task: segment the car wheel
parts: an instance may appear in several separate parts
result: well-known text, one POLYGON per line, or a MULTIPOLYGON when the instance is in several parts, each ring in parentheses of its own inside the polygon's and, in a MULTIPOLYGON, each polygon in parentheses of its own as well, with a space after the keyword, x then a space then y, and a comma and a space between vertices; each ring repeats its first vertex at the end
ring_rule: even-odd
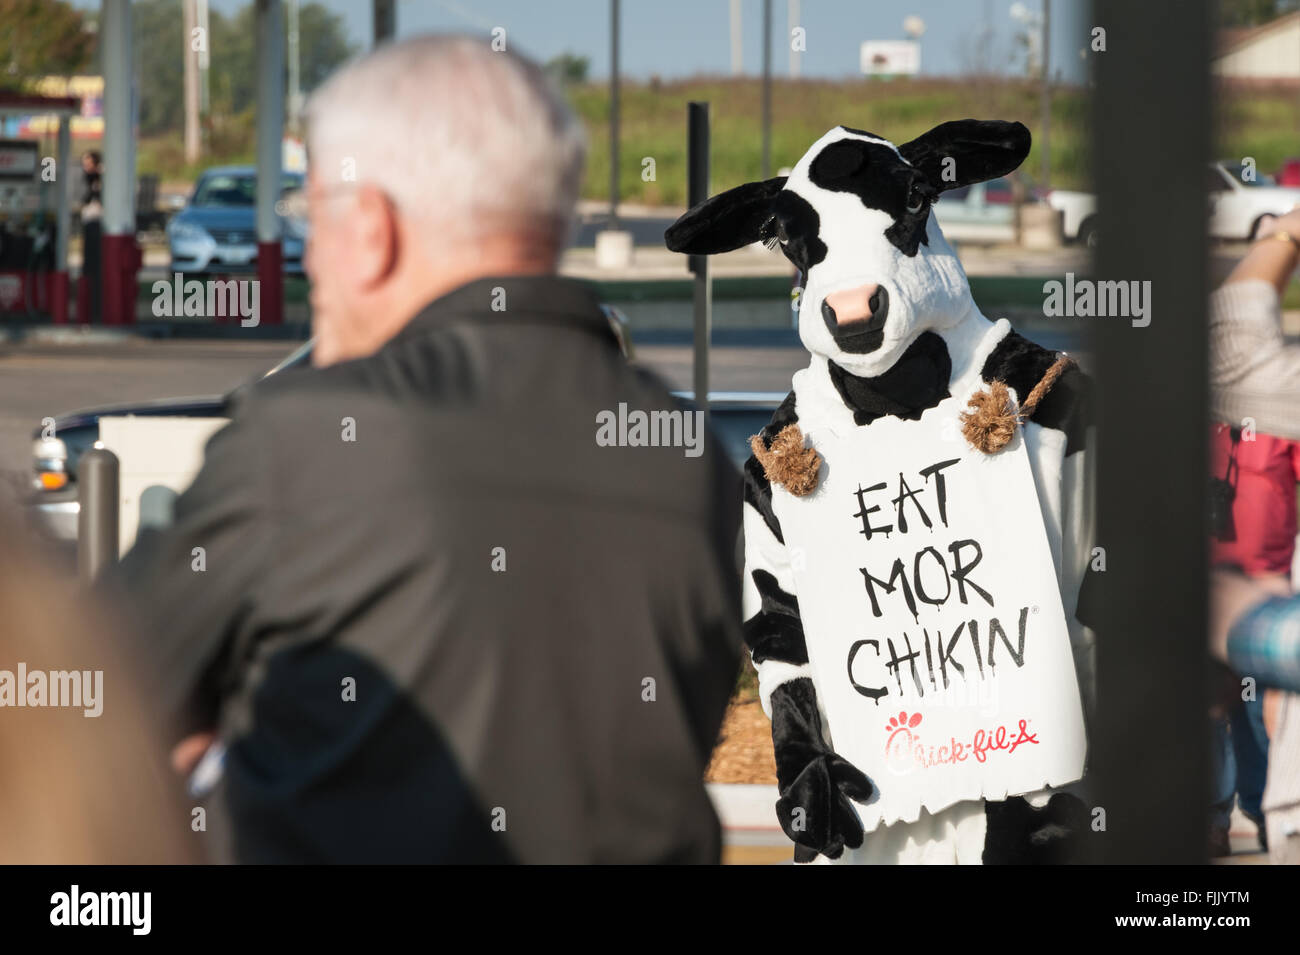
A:
POLYGON ((1252 224, 1247 239, 1253 242, 1258 236, 1262 225, 1265 219, 1277 218, 1271 214, 1265 214, 1256 218, 1252 224))
POLYGON ((1090 217, 1081 224, 1078 233, 1078 240, 1080 244, 1089 249, 1095 249, 1097 245, 1098 234, 1094 219, 1090 217))

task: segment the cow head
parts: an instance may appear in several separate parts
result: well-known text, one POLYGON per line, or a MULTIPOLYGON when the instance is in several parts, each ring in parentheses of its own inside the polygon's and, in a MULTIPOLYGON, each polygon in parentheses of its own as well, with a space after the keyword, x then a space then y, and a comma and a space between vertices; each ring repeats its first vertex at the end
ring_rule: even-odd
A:
POLYGON ((876 376, 889 369, 921 332, 951 328, 974 310, 965 273, 931 214, 931 203, 945 190, 1005 175, 1021 165, 1030 148, 1030 133, 1021 123, 963 120, 944 123, 900 147, 865 131, 842 127, 831 130, 810 148, 788 176, 745 184, 704 201, 677 220, 664 234, 669 249, 690 254, 709 254, 734 250, 760 240, 778 247, 803 275, 798 325, 804 346, 858 376, 876 376))

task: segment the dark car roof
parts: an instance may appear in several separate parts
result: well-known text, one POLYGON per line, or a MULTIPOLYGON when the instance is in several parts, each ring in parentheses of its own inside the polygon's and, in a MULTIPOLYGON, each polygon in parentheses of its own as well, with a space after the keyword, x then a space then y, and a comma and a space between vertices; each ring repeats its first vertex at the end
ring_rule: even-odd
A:
MULTIPOLYGON (((209 395, 156 399, 133 403, 126 403, 73 411, 55 417, 55 432, 96 424, 101 416, 174 416, 211 417, 221 415, 226 409, 227 397, 223 395, 209 395)), ((33 432, 34 440, 42 437, 44 428, 38 426, 33 432)))

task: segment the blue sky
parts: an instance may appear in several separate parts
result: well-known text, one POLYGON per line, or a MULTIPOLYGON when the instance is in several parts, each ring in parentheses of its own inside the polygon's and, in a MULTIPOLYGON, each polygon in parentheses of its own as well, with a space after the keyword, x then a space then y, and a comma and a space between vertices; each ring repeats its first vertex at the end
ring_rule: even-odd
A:
MULTIPOLYGON (((864 39, 903 39, 902 19, 910 13, 921 17, 927 26, 922 41, 922 73, 929 75, 951 75, 966 72, 971 42, 987 22, 992 28, 993 61, 1003 72, 1021 69, 1013 39, 1018 27, 1009 12, 1012 0, 802 0, 800 20, 808 38, 801 71, 804 76, 836 78, 858 74, 858 47, 864 39)), ((397 0, 398 36, 431 31, 485 32, 495 26, 506 27, 509 43, 542 61, 565 51, 590 57, 594 77, 608 76, 609 0, 397 0)), ((724 74, 730 71, 730 0, 622 0, 622 74, 643 80, 655 73, 666 80, 701 73, 724 74)), ((1081 82, 1086 70, 1078 52, 1087 42, 1089 4, 1084 0, 1053 0, 1052 70, 1068 81, 1081 82)), ((352 40, 362 46, 371 43, 370 0, 322 0, 323 5, 343 16, 352 40)), ((743 0, 744 64, 748 73, 760 68, 762 0, 743 0)), ((773 0, 773 71, 782 76, 788 69, 787 1, 773 0)), ((212 7, 228 13, 245 5, 249 0, 210 0, 212 7)), ((78 7, 96 8, 99 0, 73 0, 78 7)), ((1029 9, 1040 10, 1042 0, 1022 0, 1029 9)))

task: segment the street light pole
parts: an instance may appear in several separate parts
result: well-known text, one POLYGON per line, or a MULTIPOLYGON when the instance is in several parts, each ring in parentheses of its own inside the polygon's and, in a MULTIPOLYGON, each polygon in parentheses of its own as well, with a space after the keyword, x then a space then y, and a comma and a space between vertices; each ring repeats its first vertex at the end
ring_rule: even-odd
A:
POLYGON ((294 136, 300 135, 301 90, 300 75, 299 26, 299 0, 288 0, 288 32, 287 36, 288 56, 288 79, 289 85, 288 110, 290 130, 294 136))
POLYGON ((771 98, 771 25, 772 17, 771 0, 764 0, 763 13, 762 88, 762 180, 770 178, 771 98))
POLYGON ((1043 0, 1041 45, 1042 81, 1041 95, 1042 99, 1041 140, 1042 156, 1041 190, 1045 191, 1050 188, 1050 139, 1051 105, 1050 52, 1050 0, 1043 0))
POLYGON ((610 41, 611 61, 610 84, 610 214, 609 229, 614 230, 618 228, 619 175, 619 101, 620 97, 619 82, 619 36, 620 4, 619 0, 611 0, 611 24, 610 41))

